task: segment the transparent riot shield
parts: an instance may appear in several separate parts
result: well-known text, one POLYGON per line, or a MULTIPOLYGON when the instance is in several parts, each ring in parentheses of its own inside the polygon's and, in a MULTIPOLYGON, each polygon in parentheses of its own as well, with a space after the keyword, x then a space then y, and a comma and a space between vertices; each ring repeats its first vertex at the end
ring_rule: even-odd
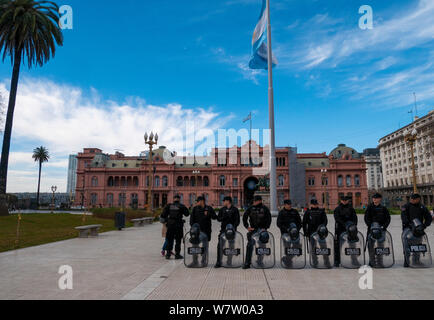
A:
POLYGON ((283 268, 288 269, 304 269, 306 266, 306 248, 304 235, 301 232, 297 238, 291 237, 288 233, 282 235, 281 242, 281 264, 283 268))
POLYGON ((377 235, 373 232, 369 232, 366 246, 368 250, 369 256, 369 265, 374 268, 391 268, 395 263, 393 243, 392 237, 390 233, 382 229, 377 235))
POLYGON ((209 246, 207 235, 201 232, 199 237, 194 237, 191 232, 186 234, 184 241, 184 263, 187 268, 205 268, 208 266, 209 246))
POLYGON ((339 241, 339 245, 341 260, 341 264, 344 268, 351 269, 357 269, 366 264, 365 258, 364 245, 364 236, 358 231, 357 236, 351 237, 349 235, 346 231, 340 237, 339 241))
POLYGON ((220 253, 222 258, 221 263, 222 267, 227 268, 241 268, 244 263, 244 239, 241 233, 235 231, 234 236, 228 237, 227 233, 222 233, 219 239, 220 243, 220 253))
POLYGON ((409 267, 414 268, 428 268, 432 266, 432 258, 431 251, 428 238, 426 234, 416 236, 411 229, 406 229, 403 234, 402 238, 403 242, 404 254, 405 259, 409 267))
POLYGON ((252 267, 256 269, 272 269, 275 265, 275 243, 274 236, 269 232, 264 230, 260 230, 251 237, 254 242, 254 249, 252 263, 252 267))
POLYGON ((317 233, 313 234, 310 239, 310 261, 311 267, 318 269, 332 269, 334 266, 334 235, 330 231, 326 237, 322 237, 317 233))

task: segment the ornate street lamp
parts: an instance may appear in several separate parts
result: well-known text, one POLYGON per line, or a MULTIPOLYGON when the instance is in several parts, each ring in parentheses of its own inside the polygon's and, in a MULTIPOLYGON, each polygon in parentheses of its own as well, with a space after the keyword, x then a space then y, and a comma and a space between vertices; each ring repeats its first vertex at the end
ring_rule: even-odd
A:
POLYGON ((403 133, 405 141, 410 147, 411 151, 412 167, 413 191, 415 194, 418 193, 417 184, 416 170, 415 161, 414 150, 414 146, 417 140, 417 135, 418 133, 416 129, 413 129, 411 133, 407 128, 403 133))
POLYGON ((52 206, 51 206, 52 208, 51 213, 55 213, 53 212, 55 208, 55 193, 57 190, 57 186, 52 186, 51 188, 52 194, 53 192, 52 199, 52 206))
POLYGON ((153 175, 153 149, 154 145, 157 145, 159 139, 158 134, 153 135, 155 134, 152 132, 151 133, 148 137, 148 133, 145 133, 144 140, 145 138, 145 142, 149 147, 149 176, 148 197, 148 205, 147 210, 149 214, 152 214, 152 195, 153 175))

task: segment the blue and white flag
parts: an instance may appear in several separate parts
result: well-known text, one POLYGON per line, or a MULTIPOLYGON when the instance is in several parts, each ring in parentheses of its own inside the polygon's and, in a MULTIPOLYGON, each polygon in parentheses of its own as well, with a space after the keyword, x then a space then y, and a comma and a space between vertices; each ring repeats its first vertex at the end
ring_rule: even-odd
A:
MULTIPOLYGON (((263 3, 260 17, 253 34, 252 45, 253 50, 251 59, 248 66, 252 69, 268 69, 268 57, 267 34, 268 14, 267 1, 263 0, 263 3)), ((273 67, 277 65, 277 61, 273 55, 272 59, 273 67)))

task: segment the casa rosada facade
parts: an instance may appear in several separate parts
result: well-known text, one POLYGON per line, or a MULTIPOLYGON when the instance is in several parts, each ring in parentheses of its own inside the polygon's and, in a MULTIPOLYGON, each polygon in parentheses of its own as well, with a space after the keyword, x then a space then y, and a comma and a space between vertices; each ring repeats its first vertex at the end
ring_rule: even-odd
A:
MULTIPOLYGON (((241 147, 234 147, 226 150, 214 149, 210 156, 201 158, 178 157, 163 146, 153 151, 152 162, 147 152, 138 157, 128 157, 118 152, 113 155, 104 154, 99 148, 86 148, 83 152, 78 154, 76 196, 75 203, 88 207, 118 207, 122 206, 144 208, 148 203, 148 192, 151 187, 153 208, 161 207, 172 201, 175 194, 180 194, 183 204, 190 206, 194 204, 197 196, 204 195, 208 204, 217 207, 221 206, 225 196, 232 196, 237 207, 245 207, 251 204, 258 181, 266 176, 267 161, 261 164, 260 157, 267 159, 267 147, 262 148, 253 141, 241 147), (172 165, 165 160, 165 154, 176 160, 172 165), (260 155, 253 158, 251 154, 260 155)), ((366 177, 366 163, 362 156, 353 149, 344 145, 340 145, 329 154, 298 154, 294 148, 277 148, 276 152, 278 201, 281 206, 285 199, 291 199, 297 207, 307 206, 311 199, 317 199, 323 207, 334 208, 339 202, 339 198, 344 195, 352 197, 354 207, 360 207, 368 204, 368 191, 366 177)))

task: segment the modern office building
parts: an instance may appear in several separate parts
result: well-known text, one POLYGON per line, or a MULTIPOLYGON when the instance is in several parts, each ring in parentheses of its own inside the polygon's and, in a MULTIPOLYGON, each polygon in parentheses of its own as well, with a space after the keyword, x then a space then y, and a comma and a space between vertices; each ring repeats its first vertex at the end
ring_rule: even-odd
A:
POLYGON ((69 158, 68 170, 67 181, 67 194, 70 194, 73 198, 75 195, 76 188, 77 182, 77 166, 78 162, 77 159, 77 155, 70 155, 69 158))
POLYGON ((367 172, 367 180, 368 190, 372 192, 380 191, 384 187, 383 180, 382 163, 381 165, 380 149, 375 148, 364 149, 363 156, 366 162, 367 172))

